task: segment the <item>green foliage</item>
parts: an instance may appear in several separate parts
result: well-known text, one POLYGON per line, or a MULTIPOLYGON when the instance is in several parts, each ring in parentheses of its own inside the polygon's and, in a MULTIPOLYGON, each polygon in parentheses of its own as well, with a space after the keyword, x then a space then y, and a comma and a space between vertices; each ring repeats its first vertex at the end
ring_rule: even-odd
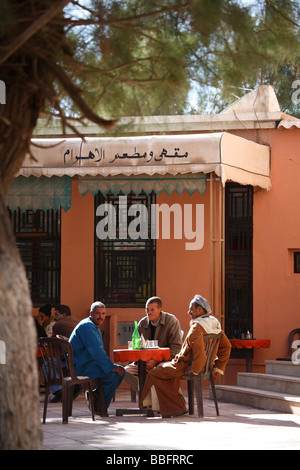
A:
POLYGON ((77 40, 81 46, 77 49, 76 60, 85 64, 77 75, 87 101, 93 109, 108 117, 152 114, 183 113, 187 103, 189 87, 189 75, 187 69, 187 53, 184 34, 178 28, 178 14, 170 2, 159 2, 157 7, 154 2, 145 1, 105 2, 94 0, 91 7, 95 13, 93 17, 94 24, 87 35, 85 27, 77 31, 77 40), (153 14, 157 9, 171 8, 170 14, 153 14))
POLYGON ((227 14, 223 16, 222 34, 218 31, 210 45, 210 55, 203 60, 202 65, 206 70, 204 75, 200 69, 196 79, 200 85, 199 107, 208 109, 208 97, 210 95, 209 112, 217 112, 249 91, 262 84, 269 84, 273 86, 277 95, 282 110, 296 116, 300 116, 300 110, 292 102, 291 95, 293 91, 292 84, 299 76, 300 43, 299 38, 299 2, 275 0, 260 0, 251 8, 238 9, 233 5, 227 10, 227 14), (211 89, 207 88, 207 84, 211 89))
MULTIPOLYGON (((187 112, 197 112, 218 111, 250 89, 254 89, 261 84, 273 84, 283 110, 297 112, 291 103, 292 83, 299 75, 299 0, 258 0, 254 2, 233 0, 72 0, 65 9, 31 37, 9 58, 9 62, 25 74, 29 69, 21 69, 20 64, 33 63, 30 79, 34 78, 45 94, 49 111, 56 115, 79 118, 85 115, 86 109, 79 97, 84 100, 95 113, 109 120, 125 115, 180 114, 187 112), (191 109, 189 102, 189 93, 193 84, 198 93, 198 105, 191 109), (49 68, 49 74, 44 77, 42 88, 39 71, 49 68)), ((4 50, 40 15, 54 4, 54 0, 0 0, 0 36, 4 50)))

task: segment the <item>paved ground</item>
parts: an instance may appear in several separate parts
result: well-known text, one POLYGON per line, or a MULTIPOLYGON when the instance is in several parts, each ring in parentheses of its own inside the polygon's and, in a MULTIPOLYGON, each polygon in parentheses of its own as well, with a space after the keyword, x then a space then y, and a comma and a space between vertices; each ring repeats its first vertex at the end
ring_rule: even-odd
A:
MULTIPOLYGON (((116 417, 116 408, 136 407, 130 401, 130 395, 128 389, 118 389, 116 396, 116 401, 111 404, 108 418, 98 417, 93 421, 82 394, 73 403, 73 416, 69 418, 69 424, 62 424, 61 403, 48 405, 47 418, 46 424, 42 425, 43 437, 43 450, 98 450, 113 451, 116 455, 122 455, 115 451, 131 451, 136 450, 161 451, 166 450, 170 452, 197 450, 300 450, 300 416, 289 414, 282 414, 271 411, 261 410, 239 405, 219 402, 220 416, 216 416, 214 404, 208 397, 204 399, 204 418, 200 419, 196 416, 185 415, 177 418, 163 419, 159 416, 151 417, 136 415, 116 417)), ((41 400, 41 416, 43 407, 41 400)))

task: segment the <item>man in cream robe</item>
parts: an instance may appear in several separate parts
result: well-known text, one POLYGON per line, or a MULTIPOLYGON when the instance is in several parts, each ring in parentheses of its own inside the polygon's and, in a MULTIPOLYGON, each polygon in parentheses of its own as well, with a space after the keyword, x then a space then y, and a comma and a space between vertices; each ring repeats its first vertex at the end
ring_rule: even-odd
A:
MULTIPOLYGON (((181 376, 185 373, 190 372, 197 375, 204 367, 206 362, 205 343, 203 337, 206 334, 217 334, 221 332, 221 327, 219 322, 214 316, 210 315, 211 311, 210 305, 201 295, 196 295, 190 304, 188 312, 191 318, 190 328, 180 351, 171 362, 162 363, 150 371, 147 376, 141 398, 141 407, 152 385, 154 385, 157 393, 161 415, 164 417, 177 416, 187 412, 185 400, 180 390, 180 384, 181 376), (193 360, 191 364, 191 354, 193 350, 193 360)), ((224 332, 219 346, 213 374, 215 378, 219 374, 224 374, 225 368, 230 356, 231 346, 229 341, 224 332)))

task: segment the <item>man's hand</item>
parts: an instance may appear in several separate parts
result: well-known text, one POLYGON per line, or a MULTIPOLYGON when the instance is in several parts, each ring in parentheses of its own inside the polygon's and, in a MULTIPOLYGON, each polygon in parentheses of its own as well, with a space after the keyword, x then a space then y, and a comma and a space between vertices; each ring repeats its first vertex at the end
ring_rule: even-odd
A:
POLYGON ((125 371, 123 367, 119 366, 115 366, 112 371, 117 373, 121 376, 124 375, 125 371))
POLYGON ((213 377, 215 383, 219 375, 219 373, 215 370, 212 371, 212 375, 213 377))
POLYGON ((155 367, 158 361, 154 360, 155 359, 150 359, 148 362, 147 360, 146 367, 147 372, 155 367))

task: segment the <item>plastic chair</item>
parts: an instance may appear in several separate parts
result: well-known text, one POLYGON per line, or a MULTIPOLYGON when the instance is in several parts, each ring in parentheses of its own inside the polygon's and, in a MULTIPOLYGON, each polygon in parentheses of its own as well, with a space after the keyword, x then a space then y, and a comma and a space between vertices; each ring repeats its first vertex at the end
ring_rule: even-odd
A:
MULTIPOLYGON (((202 380, 209 380, 211 385, 216 411, 217 416, 219 416, 219 411, 215 387, 214 380, 212 374, 213 367, 215 358, 217 354, 218 347, 222 337, 222 333, 217 334, 210 334, 204 335, 205 346, 205 350, 207 358, 206 363, 204 368, 198 375, 188 374, 184 374, 180 379, 187 380, 188 386, 188 394, 189 414, 194 414, 194 389, 196 393, 197 408, 198 412, 198 417, 203 417, 204 415, 203 407, 202 384, 202 380)), ((191 360, 194 358, 192 356, 191 360)))
POLYGON ((69 340, 69 338, 65 336, 58 334, 57 333, 56 338, 67 341, 69 340))
POLYGON ((95 420, 94 404, 92 398, 92 382, 89 377, 81 376, 77 376, 73 360, 73 349, 71 344, 66 340, 53 337, 47 338, 38 338, 38 346, 41 357, 42 369, 45 379, 46 391, 44 404, 43 421, 44 424, 46 420, 47 407, 50 390, 50 386, 55 385, 62 385, 62 417, 64 425, 68 423, 68 417, 72 415, 73 389, 73 385, 80 385, 89 390, 90 404, 90 408, 93 420, 95 420))
POLYGON ((288 339, 288 352, 286 357, 280 358, 276 358, 276 360, 281 361, 291 361, 292 355, 292 346, 294 339, 295 334, 300 335, 300 328, 296 328, 298 329, 293 329, 290 333, 288 339))

